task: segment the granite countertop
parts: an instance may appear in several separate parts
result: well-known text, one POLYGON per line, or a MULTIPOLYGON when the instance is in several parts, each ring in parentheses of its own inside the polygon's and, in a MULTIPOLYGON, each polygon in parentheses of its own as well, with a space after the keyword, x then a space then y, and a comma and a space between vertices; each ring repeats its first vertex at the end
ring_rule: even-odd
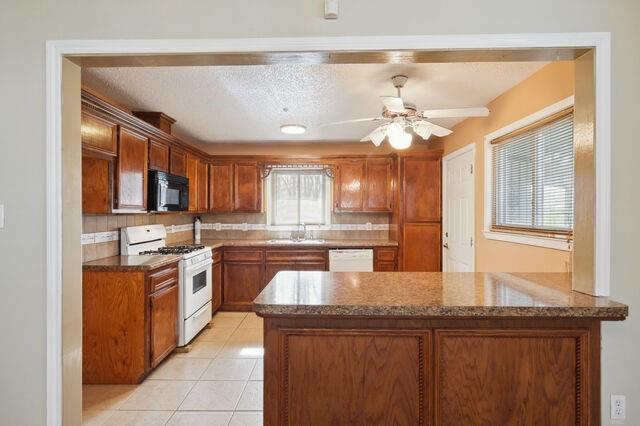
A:
POLYGON ((177 262, 181 259, 181 256, 171 255, 133 255, 129 256, 114 256, 95 260, 83 263, 83 269, 93 271, 145 271, 154 269, 177 262))
MULTIPOLYGON (((269 243, 268 240, 244 239, 202 239, 200 244, 204 245, 213 249, 224 247, 259 247, 282 248, 298 247, 311 248, 315 247, 323 249, 326 248, 348 248, 346 247, 359 248, 388 247, 397 247, 397 241, 376 239, 342 239, 338 240, 334 239, 328 239, 320 243, 298 242, 300 243, 269 243)), ((171 245, 181 245, 194 244, 193 240, 189 240, 170 244, 171 245)))
POLYGON ((355 316, 452 317, 545 317, 594 318, 612 320, 623 320, 628 314, 628 307, 605 297, 594 297, 571 290, 571 274, 555 273, 478 273, 379 272, 367 273, 345 272, 297 272, 286 271, 278 273, 254 301, 253 307, 256 314, 268 316, 273 315, 294 316, 298 315, 355 316))

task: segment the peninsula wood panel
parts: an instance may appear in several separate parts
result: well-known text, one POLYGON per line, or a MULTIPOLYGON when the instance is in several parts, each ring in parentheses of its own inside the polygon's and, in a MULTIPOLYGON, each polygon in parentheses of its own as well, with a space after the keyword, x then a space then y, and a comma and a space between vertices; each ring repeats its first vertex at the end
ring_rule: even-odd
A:
POLYGON ((334 182, 335 211, 363 211, 364 207, 365 164, 365 160, 355 160, 353 161, 343 161, 338 164, 336 176, 334 182))
POLYGON ((88 384, 139 383, 146 373, 147 365, 145 348, 146 344, 146 325, 148 321, 145 311, 146 306, 145 289, 145 275, 142 271, 137 273, 123 272, 103 272, 83 271, 82 307, 83 311, 83 348, 82 367, 83 383, 88 384))
POLYGON ((154 368, 176 347, 178 338, 178 332, 177 328, 178 320, 178 284, 176 278, 173 285, 153 293, 150 297, 150 347, 151 367, 154 368))
POLYGON ((117 123, 83 112, 81 118, 81 139, 83 148, 110 155, 115 156, 117 151, 117 123))
POLYGON ((83 155, 82 160, 82 212, 94 214, 107 214, 111 212, 112 208, 112 190, 113 160, 111 159, 83 155))
POLYGON ((404 215, 403 221, 407 222, 437 222, 441 220, 441 162, 440 158, 418 158, 408 157, 402 159, 403 163, 403 183, 402 191, 404 215))
POLYGON ((415 271, 436 272, 441 271, 441 227, 440 223, 405 223, 403 227, 403 246, 402 271, 415 271))
POLYGON ((187 177, 186 166, 186 152, 182 149, 171 147, 170 150, 170 173, 173 174, 185 177, 187 177))
POLYGON ((144 136, 131 130, 124 128, 120 128, 118 148, 116 186, 117 187, 115 205, 120 209, 146 210, 147 192, 148 148, 148 139, 144 136))
POLYGON ((424 356, 428 352, 429 332, 377 331, 321 330, 292 331, 282 330, 283 345, 281 352, 283 359, 282 387, 286 404, 282 409, 282 424, 298 425, 357 424, 426 424, 428 416, 428 365, 424 356))
POLYGON ((233 209, 233 165, 230 163, 210 163, 209 180, 209 198, 210 196, 209 207, 212 212, 231 212, 233 209))
POLYGON ((169 173, 169 146, 160 142, 156 141, 152 139, 149 144, 149 169, 162 171, 169 173))
POLYGON ((392 164, 390 159, 384 159, 380 160, 366 160, 366 167, 365 193, 364 206, 364 210, 371 212, 390 212, 392 209, 392 187, 391 183, 392 175, 392 164))
POLYGON ((234 181, 234 190, 233 194, 234 204, 233 209, 237 212, 262 212, 262 181, 259 168, 257 162, 249 161, 235 162, 233 175, 234 181))
POLYGON ((516 331, 437 331, 435 342, 435 379, 436 388, 435 425, 488 424, 520 424, 527 425, 546 424, 561 425, 592 424, 588 419, 588 396, 589 388, 585 378, 588 371, 588 331, 541 331, 524 330, 516 331))

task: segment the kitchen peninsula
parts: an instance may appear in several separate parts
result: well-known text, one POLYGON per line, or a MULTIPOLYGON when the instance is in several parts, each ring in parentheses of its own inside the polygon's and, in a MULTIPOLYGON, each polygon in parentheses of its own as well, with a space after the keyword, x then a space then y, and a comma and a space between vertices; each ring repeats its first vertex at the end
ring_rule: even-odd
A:
POLYGON ((279 272, 254 301, 254 311, 264 318, 264 419, 266 425, 287 424, 488 424, 598 424, 600 417, 600 321, 625 320, 629 307, 606 298, 598 298, 571 291, 571 274, 551 273, 510 274, 504 273, 386 273, 279 272))

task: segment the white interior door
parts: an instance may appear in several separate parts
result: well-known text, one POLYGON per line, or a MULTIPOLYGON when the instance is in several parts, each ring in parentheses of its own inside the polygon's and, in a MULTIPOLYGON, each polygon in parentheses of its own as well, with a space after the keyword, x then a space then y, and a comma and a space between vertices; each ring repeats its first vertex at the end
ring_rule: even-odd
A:
POLYGON ((443 190, 443 252, 442 256, 444 272, 474 272, 474 261, 474 172, 473 168, 474 160, 474 145, 472 144, 446 156, 443 160, 443 175, 444 179, 443 190))

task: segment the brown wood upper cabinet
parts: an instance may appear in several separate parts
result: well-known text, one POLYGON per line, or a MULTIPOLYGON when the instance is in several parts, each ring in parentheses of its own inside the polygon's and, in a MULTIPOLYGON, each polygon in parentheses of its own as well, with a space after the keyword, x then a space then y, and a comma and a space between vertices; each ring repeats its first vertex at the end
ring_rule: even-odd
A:
POLYGON ((131 130, 121 127, 119 135, 116 181, 116 194, 115 205, 117 209, 146 210, 147 202, 148 139, 142 135, 131 130))
POLYGON ((366 162, 366 182, 364 186, 365 190, 364 205, 364 211, 375 212, 391 212, 392 208, 392 159, 368 159, 366 162))
POLYGON ((352 160, 341 162, 337 165, 334 185, 335 207, 335 211, 347 212, 352 211, 358 212, 364 210, 364 185, 366 169, 364 160, 352 160))
POLYGON ((202 212, 207 211, 208 207, 208 194, 209 190, 208 185, 208 164, 202 159, 198 159, 197 168, 197 210, 202 212))
POLYGON ((234 202, 233 210, 236 212, 262 212, 262 180, 260 174, 260 170, 257 162, 253 161, 242 161, 234 163, 234 194, 233 198, 234 202))
POLYGON ((169 146, 160 142, 156 141, 152 139, 149 144, 149 170, 157 170, 169 173, 169 146))
POLYGON ((233 211, 233 163, 229 162, 215 162, 209 165, 209 209, 214 212, 229 212, 233 211))
POLYGON ((172 146, 170 149, 170 165, 169 169, 171 174, 187 177, 186 166, 186 152, 178 148, 172 146))
POLYGON ((81 137, 83 148, 112 156, 115 156, 117 152, 117 124, 102 118, 93 115, 83 111, 81 121, 81 137))
POLYGON ((188 211, 197 211, 198 209, 198 159, 195 155, 187 154, 186 159, 186 176, 189 181, 189 196, 188 211))
POLYGON ((390 212, 392 208, 392 163, 390 158, 380 158, 382 159, 350 160, 341 162, 337 165, 336 176, 334 180, 334 193, 335 201, 334 210, 338 212, 390 212))

